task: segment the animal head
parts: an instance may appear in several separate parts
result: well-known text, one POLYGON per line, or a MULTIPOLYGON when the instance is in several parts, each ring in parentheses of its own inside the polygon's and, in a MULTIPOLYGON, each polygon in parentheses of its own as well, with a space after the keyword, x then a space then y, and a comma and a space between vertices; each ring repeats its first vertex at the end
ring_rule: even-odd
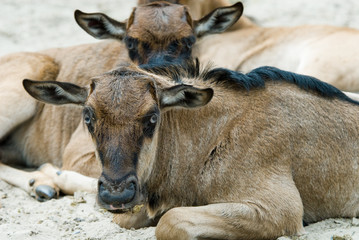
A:
POLYGON ((75 18, 80 27, 95 38, 102 39, 116 39, 124 42, 128 51, 130 59, 137 64, 142 64, 164 62, 181 62, 190 58, 192 52, 192 48, 197 38, 210 34, 220 33, 224 31, 234 24, 240 17, 243 11, 243 6, 240 2, 228 7, 221 7, 214 10, 209 14, 198 20, 193 20, 185 6, 162 1, 139 6, 134 9, 129 19, 123 22, 117 21, 102 13, 84 13, 78 10, 75 11, 75 18))
POLYGON ((114 212, 128 210, 141 203, 146 195, 145 183, 149 178, 156 156, 157 141, 163 113, 174 108, 194 108, 206 105, 211 99, 214 91, 210 88, 202 89, 183 84, 176 85, 174 81, 149 73, 134 66, 123 66, 118 69, 104 74, 94 79, 90 87, 81 87, 70 83, 51 81, 38 81, 24 80, 23 84, 28 93, 35 98, 46 103, 57 104, 76 104, 83 107, 83 121, 91 135, 96 148, 96 154, 102 165, 102 174, 98 182, 98 202, 107 209, 114 212))

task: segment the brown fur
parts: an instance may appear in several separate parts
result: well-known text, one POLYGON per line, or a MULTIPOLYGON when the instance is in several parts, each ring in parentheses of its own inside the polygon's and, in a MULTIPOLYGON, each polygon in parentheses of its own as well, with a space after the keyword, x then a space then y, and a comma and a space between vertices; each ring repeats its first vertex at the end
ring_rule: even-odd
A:
MULTIPOLYGON (((127 53, 121 44, 113 41, 104 42, 60 49, 53 49, 38 53, 19 53, 6 56, 1 59, 1 90, 0 97, 7 100, 3 102, 1 109, 1 146, 0 150, 1 162, 5 163, 32 166, 39 166, 45 163, 49 163, 64 170, 72 170, 87 176, 98 177, 101 169, 95 157, 94 151, 91 140, 79 120, 81 116, 81 109, 75 106, 58 107, 44 104, 36 101, 27 94, 22 86, 22 80, 27 77, 45 81, 54 79, 82 84, 87 84, 92 76, 97 75, 112 68, 119 63, 127 60, 127 53), (98 58, 93 58, 94 54, 98 58)), ((18 180, 14 179, 14 174, 10 174, 13 170, 2 164, 0 170, 0 177, 5 180, 24 189, 34 195, 37 186, 47 184, 58 190, 60 186, 64 187, 63 191, 71 193, 66 187, 67 183, 60 183, 58 187, 54 182, 61 182, 61 179, 51 180, 58 177, 51 166, 40 170, 53 176, 50 178, 42 173, 37 172, 32 175, 26 172, 26 177, 18 172, 18 180), (28 181, 35 179, 35 184, 31 187, 28 181)))
MULTIPOLYGON (((191 16, 194 20, 198 20, 212 11, 217 8, 231 5, 229 1, 225 0, 163 0, 174 4, 181 4, 186 6, 191 16)), ((229 29, 232 30, 236 29, 245 22, 247 21, 247 17, 242 17, 240 21, 236 22, 233 27, 229 29)), ((151 2, 157 2, 153 0, 139 0, 137 1, 138 5, 143 5, 147 4, 151 2)))
POLYGON ((357 62, 359 62, 359 53, 356 46, 359 39, 359 30, 343 27, 306 25, 302 26, 288 27, 264 27, 258 26, 246 19, 244 23, 240 18, 241 26, 234 31, 228 32, 218 36, 206 37, 200 40, 195 49, 193 55, 198 56, 202 62, 211 61, 217 65, 240 71, 247 72, 257 67, 266 65, 273 66, 286 70, 316 77, 322 79, 344 91, 359 92, 359 71, 357 67, 357 62))
POLYGON ((80 27, 88 33, 96 38, 100 39, 111 38, 124 41, 129 51, 129 55, 132 61, 138 64, 144 64, 149 63, 182 61, 187 59, 191 56, 192 46, 196 39, 206 35, 223 32, 235 24, 241 15, 243 8, 242 4, 238 3, 233 5, 215 9, 200 19, 193 21, 186 6, 170 3, 165 1, 153 2, 151 0, 149 4, 139 6, 134 9, 129 19, 124 22, 119 22, 101 13, 84 13, 79 10, 75 11, 75 18, 80 27))
MULTIPOLYGON (((237 23, 229 29, 226 33, 216 36, 209 36, 202 39, 196 45, 193 55, 197 57, 203 62, 212 61, 218 66, 226 67, 235 70, 247 72, 257 67, 266 65, 273 66, 286 70, 316 77, 322 79, 344 91, 355 92, 359 92, 359 71, 356 64, 359 60, 356 44, 359 40, 359 31, 351 28, 319 25, 315 26, 308 25, 292 27, 272 27, 268 28, 259 26, 254 23, 244 16, 242 16, 237 23)), ((178 3, 187 6, 192 16, 197 19, 216 8, 230 5, 227 0, 215 1, 211 1, 179 0, 178 3)), ((358 95, 354 97, 358 100, 358 95)))
MULTIPOLYGON (((0 109, 1 117, 0 139, 1 143, 1 163, 16 164, 31 166, 38 166, 45 163, 49 163, 66 170, 72 170, 87 176, 98 177, 100 172, 100 168, 96 160, 92 144, 82 124, 78 125, 81 112, 78 108, 68 111, 68 107, 45 106, 24 94, 24 90, 21 85, 21 81, 25 78, 29 78, 44 81, 52 79, 86 85, 91 77, 114 68, 117 64, 129 61, 127 49, 120 43, 112 41, 107 41, 96 44, 90 44, 59 49, 52 49, 37 53, 22 53, 6 56, 1 59, 1 87, 0 97, 5 102, 0 109), (49 142, 49 136, 52 136, 53 140, 49 142), (81 146, 78 146, 78 142, 82 142, 81 146)), ((170 6, 165 2, 145 6, 141 6, 134 10, 127 25, 127 37, 145 37, 147 42, 152 43, 152 53, 161 52, 166 52, 165 46, 176 37, 180 38, 193 36, 193 23, 185 8, 180 5, 170 6), (184 35, 176 36, 170 35, 162 36, 174 30, 184 35), (182 24, 174 24, 173 19, 180 19, 182 24), (154 16, 150 22, 148 16, 154 16), (156 36, 154 40, 151 36, 156 36)), ((43 168, 33 176, 29 173, 24 177, 19 176, 20 182, 12 177, 20 173, 12 174, 13 169, 1 164, 0 173, 0 178, 20 187, 34 194, 37 187, 44 184, 42 179, 50 178, 45 182, 58 191, 60 189, 68 194, 75 190, 69 182, 68 172, 58 175, 57 170, 49 165, 43 168), (51 177, 45 176, 44 172, 51 177)), ((142 52, 141 58, 145 59, 152 54, 142 52)), ((124 24, 118 24, 121 28, 124 24)))
MULTIPOLYGON (((147 42, 155 45, 159 39, 165 39, 170 41, 187 37, 193 34, 192 23, 192 19, 188 17, 187 9, 180 5, 171 5, 164 2, 160 2, 156 4, 154 3, 151 4, 152 8, 148 8, 148 5, 142 6, 138 6, 134 11, 132 15, 133 17, 132 21, 129 21, 127 28, 128 28, 128 36, 138 39, 142 42, 147 42), (149 18, 156 21, 148 21, 149 18), (183 19, 183 21, 178 22, 179 19, 183 19)), ((161 42, 159 47, 166 47, 168 44, 161 42)))
MULTIPOLYGON (((273 82, 268 79, 264 88, 255 88, 249 91, 237 89, 221 81, 215 84, 210 78, 203 82, 203 74, 196 78, 182 76, 182 83, 175 83, 165 76, 157 76, 130 65, 99 77, 95 82, 96 87, 83 102, 85 108, 91 107, 97 117, 92 122, 94 129, 92 135, 100 152, 111 152, 114 143, 119 154, 100 154, 104 168, 103 175, 108 183, 115 181, 118 186, 125 182, 129 174, 137 177, 138 185, 134 198, 120 207, 130 209, 144 201, 150 218, 161 216, 156 231, 157 239, 196 239, 200 238, 229 239, 273 239, 282 235, 300 234, 303 230, 302 221, 313 222, 332 217, 358 217, 359 208, 356 192, 359 186, 358 158, 359 106, 339 99, 327 99, 312 92, 299 89, 296 85, 283 82, 273 82), (144 137, 142 143, 138 141, 144 133, 142 128, 149 110, 159 108, 158 120, 153 137, 144 137), (122 170, 108 175, 106 169, 116 169, 119 165, 122 170), (137 164, 132 161, 133 152, 138 154, 137 164), (101 111, 106 104, 106 115, 101 111), (191 90, 197 93, 189 98, 191 90), (97 141, 105 134, 102 142, 97 141), (213 89, 213 97, 208 89, 213 89)), ((111 189, 109 194, 118 194, 123 190, 111 189)), ((105 203, 105 207, 113 209, 114 203, 105 203)))
MULTIPOLYGON (((12 118, 6 126, 6 121, 2 122, 1 135, 2 142, 0 154, 1 160, 9 163, 9 159, 27 163, 31 165, 36 165, 46 162, 50 162, 58 166, 62 163, 64 169, 74 170, 84 174, 97 177, 100 172, 100 168, 94 157, 94 149, 89 145, 79 148, 77 144, 79 140, 88 141, 83 125, 72 119, 79 119, 81 111, 77 108, 71 107, 58 108, 40 104, 32 100, 26 99, 24 92, 19 86, 23 78, 32 78, 40 80, 52 79, 57 75, 57 81, 67 81, 82 84, 88 83, 90 77, 112 68, 118 63, 127 59, 127 53, 120 43, 105 42, 98 44, 79 46, 73 48, 48 50, 40 54, 23 54, 6 56, 3 61, 10 65, 1 65, 5 77, 1 80, 5 87, 3 89, 10 93, 9 89, 15 89, 16 97, 8 98, 3 91, 1 96, 8 100, 4 102, 1 114, 5 113, 12 118), (59 122, 70 128, 62 132, 63 127, 54 128, 50 125, 63 118, 62 109, 69 112, 70 118, 59 122), (38 138, 31 139, 23 138, 22 133, 31 132, 30 125, 40 130, 33 134, 39 134, 38 138), (58 140, 48 146, 48 135, 54 136, 58 140), (35 117, 44 112, 54 121, 44 117, 35 117), (97 166, 86 169, 83 165, 92 166, 93 163, 97 166), (37 127, 28 120, 36 120, 37 127), (23 156, 29 157, 30 161, 23 159, 23 156), (24 154, 22 150, 26 151, 31 150, 24 154), (71 131, 77 133, 71 135, 71 131), (53 153, 57 156, 48 155, 53 153), (40 156, 39 152, 45 154, 40 156), (94 54, 98 58, 93 58, 94 54)), ((86 185, 73 187, 74 181, 66 182, 67 172, 58 176, 54 168, 44 168, 40 170, 51 175, 50 181, 41 171, 31 174, 15 171, 0 163, 0 177, 30 192, 40 183, 49 185, 55 188, 59 187, 68 194, 86 185), (34 186, 29 185, 29 179, 37 179, 34 186)), ((88 191, 96 190, 96 179, 82 179, 76 182, 88 181, 88 191)), ((125 221, 129 226, 143 226, 143 222, 132 225, 125 221)))
MULTIPOLYGON (((215 65, 226 67, 235 70, 246 72, 257 67, 266 65, 273 66, 286 70, 316 77, 322 79, 344 91, 355 92, 359 92, 359 81, 357 81, 359 75, 359 71, 356 65, 359 54, 356 50, 356 45, 359 40, 359 30, 342 27, 326 26, 310 26, 310 25, 291 27, 278 27, 266 28, 256 25, 243 15, 226 33, 215 36, 209 36, 199 39, 198 45, 196 44, 192 55, 199 58, 203 62, 212 61, 215 65)), ((175 3, 186 5, 193 19, 197 19, 218 7, 229 6, 228 1, 223 0, 219 1, 208 1, 180 0, 175 3)), ((175 26, 180 25, 182 21, 173 19, 174 21, 169 29, 175 29, 181 35, 184 28, 178 31, 175 26)), ((168 46, 169 42, 166 42, 163 46, 168 46)), ((142 4, 147 1, 138 1, 142 4)), ((173 31, 172 36, 177 35, 173 31)), ((179 49, 184 46, 178 46, 179 49)), ((357 95, 355 99, 359 99, 357 95)))

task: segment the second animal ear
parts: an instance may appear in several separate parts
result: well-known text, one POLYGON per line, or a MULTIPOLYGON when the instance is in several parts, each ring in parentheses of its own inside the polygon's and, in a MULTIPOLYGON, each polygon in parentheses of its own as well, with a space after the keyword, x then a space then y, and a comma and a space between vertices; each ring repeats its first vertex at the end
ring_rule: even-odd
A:
POLYGON ((75 19, 79 26, 92 36, 98 39, 114 39, 121 40, 124 38, 126 31, 126 23, 117 21, 113 19, 102 13, 86 13, 79 11, 81 10, 76 10, 74 14, 75 19))
POLYGON ((229 7, 221 7, 214 10, 199 20, 195 21, 194 20, 195 32, 198 38, 209 34, 219 33, 223 32, 237 22, 242 15, 243 11, 243 3, 239 2, 229 7))

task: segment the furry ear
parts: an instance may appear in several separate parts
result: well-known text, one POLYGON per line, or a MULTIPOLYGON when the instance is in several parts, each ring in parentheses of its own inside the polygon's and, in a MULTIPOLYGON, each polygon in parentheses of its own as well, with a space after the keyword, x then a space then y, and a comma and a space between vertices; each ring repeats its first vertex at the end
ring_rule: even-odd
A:
POLYGON ((88 96, 88 92, 86 88, 81 87, 71 83, 52 81, 36 81, 25 79, 23 81, 23 85, 26 91, 33 97, 38 100, 43 102, 57 105, 66 104, 76 104, 83 105, 86 101, 88 96))
POLYGON ((74 14, 75 19, 79 26, 92 36, 98 39, 110 39, 108 38, 120 40, 124 38, 126 31, 126 23, 117 21, 113 19, 102 13, 86 13, 79 11, 81 10, 76 10, 74 14))
POLYGON ((201 19, 194 22, 194 26, 195 32, 197 37, 201 37, 210 34, 219 33, 223 32, 233 25, 241 16, 243 12, 243 3, 239 2, 229 7, 221 7, 214 10, 201 19))
POLYGON ((213 89, 209 88, 203 89, 196 88, 192 86, 188 85, 180 85, 169 88, 163 89, 160 94, 160 105, 161 109, 173 107, 180 107, 189 108, 200 107, 206 105, 212 99, 213 95, 213 89))

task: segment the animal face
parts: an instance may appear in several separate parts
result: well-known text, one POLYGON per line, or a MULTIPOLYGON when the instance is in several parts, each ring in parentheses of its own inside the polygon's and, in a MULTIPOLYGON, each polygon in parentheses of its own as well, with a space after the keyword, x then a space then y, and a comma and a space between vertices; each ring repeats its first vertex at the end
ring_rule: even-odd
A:
POLYGON ((129 19, 124 22, 119 22, 101 13, 84 13, 78 10, 75 13, 75 18, 78 24, 88 33, 98 39, 105 39, 110 38, 120 40, 124 42, 128 51, 130 59, 137 64, 180 63, 190 58, 192 53, 192 49, 196 39, 209 34, 220 33, 224 31, 235 23, 241 17, 243 10, 243 4, 237 3, 232 6, 218 8, 201 19, 196 21, 193 20, 185 6, 166 2, 154 2, 146 5, 139 6, 134 9, 129 19))
POLYGON ((152 88, 148 76, 142 75, 136 72, 126 70, 121 72, 113 72, 93 82, 91 92, 84 108, 84 121, 88 128, 96 144, 97 156, 101 162, 103 171, 98 183, 98 202, 103 206, 109 210, 116 211, 130 208, 141 202, 143 198, 143 190, 141 187, 145 172, 141 169, 146 169, 150 168, 151 162, 154 157, 151 150, 152 143, 155 138, 155 132, 160 116, 158 104, 152 88), (142 79, 135 87, 130 84, 130 78, 142 79), (121 77, 121 84, 117 84, 118 75, 124 75, 121 77))
POLYGON ((134 66, 125 66, 105 74, 95 79, 89 88, 83 88, 70 83, 58 82, 40 82, 24 80, 24 87, 32 96, 41 101, 54 104, 65 104, 70 103, 83 105, 83 120, 89 131, 96 146, 97 156, 102 165, 102 173, 98 183, 98 201, 105 208, 113 212, 126 211, 141 203, 146 195, 145 185, 150 176, 152 168, 156 160, 156 153, 157 143, 161 129, 163 113, 175 107, 181 107, 190 108, 203 106, 209 102, 213 95, 213 89, 200 89, 187 85, 174 85, 173 81, 146 72, 134 66))
POLYGON ((129 52, 129 56, 131 60, 139 64, 146 63, 169 62, 173 62, 179 59, 188 59, 191 55, 192 47, 196 39, 193 27, 193 22, 186 8, 181 5, 171 4, 164 2, 154 3, 144 6, 137 7, 131 16, 128 22, 127 34, 124 41, 129 52), (152 21, 148 21, 149 18, 154 20, 152 21))

